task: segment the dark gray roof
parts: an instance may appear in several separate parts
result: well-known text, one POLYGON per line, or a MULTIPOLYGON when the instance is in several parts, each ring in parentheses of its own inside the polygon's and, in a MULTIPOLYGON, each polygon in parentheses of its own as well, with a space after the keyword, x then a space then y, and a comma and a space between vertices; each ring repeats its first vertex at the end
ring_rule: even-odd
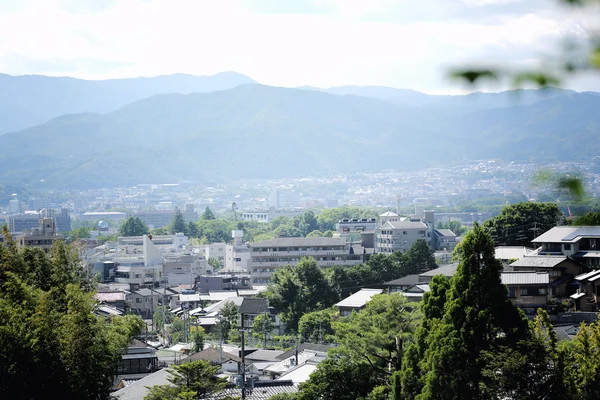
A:
POLYGON ((113 397, 120 400, 139 400, 144 398, 148 392, 148 386, 170 384, 167 378, 171 376, 168 372, 169 369, 165 368, 157 371, 117 391, 112 394, 113 397))
POLYGON ((553 268, 557 266, 568 259, 566 256, 558 256, 542 255, 540 256, 526 256, 510 264, 513 268, 515 267, 519 267, 526 268, 524 267, 537 268, 553 268))
POLYGON ((437 236, 448 237, 456 237, 456 234, 452 231, 449 229, 437 229, 433 231, 437 236))
POLYGON ((443 275, 448 277, 452 277, 456 272, 459 263, 453 263, 449 264, 446 264, 441 266, 437 268, 420 274, 419 276, 434 277, 432 276, 439 275, 443 275))
POLYGON ((384 283, 383 286, 401 286, 414 285, 418 283, 418 279, 419 275, 418 274, 414 274, 412 275, 408 275, 404 277, 390 281, 384 283))
MULTIPOLYGON (((298 386, 294 385, 292 381, 258 381, 252 390, 247 392, 246 397, 247 400, 266 400, 277 394, 286 393, 294 393, 298 391, 298 386)), ((208 396, 203 398, 207 399, 216 400, 220 399, 239 398, 241 397, 241 389, 234 387, 230 387, 219 393, 208 396)))
POLYGON ((242 314, 259 314, 264 313, 268 311, 268 307, 266 299, 258 298, 243 298, 243 299, 238 311, 242 314))
MULTIPOLYGON (((327 353, 329 348, 336 347, 332 344, 326 344, 304 343, 300 343, 297 348, 299 353, 305 350, 309 350, 327 353)), ((296 347, 293 348, 278 356, 277 359, 282 360, 287 359, 295 354, 296 347)))
MULTIPOLYGON (((189 362, 199 360, 204 360, 209 361, 213 363, 219 363, 221 359, 221 351, 216 348, 209 347, 197 353, 192 354, 181 361, 184 362, 189 362)), ((222 358, 223 362, 232 361, 237 362, 241 362, 241 358, 228 352, 222 351, 222 358)))
POLYGON ((336 238, 314 237, 310 238, 277 238, 250 243, 250 247, 308 247, 331 246, 346 246, 346 238, 336 238))
POLYGON ((268 361, 278 361, 279 359, 278 357, 285 352, 280 350, 258 349, 245 356, 245 360, 268 361))

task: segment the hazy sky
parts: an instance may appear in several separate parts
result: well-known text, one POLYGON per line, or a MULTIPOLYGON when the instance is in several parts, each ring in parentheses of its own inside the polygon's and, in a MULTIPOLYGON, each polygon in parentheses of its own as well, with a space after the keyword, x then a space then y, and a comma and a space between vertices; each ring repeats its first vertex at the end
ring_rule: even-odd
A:
MULTIPOLYGON (((504 65, 511 69, 536 68, 542 63, 548 64, 560 54, 561 45, 567 37, 586 38, 590 28, 584 17, 559 5, 555 0, 206 0, 0 0, 0 72, 16 75, 33 74, 68 76, 90 79, 148 76, 177 73, 208 75, 224 71, 236 71, 247 75, 265 84, 283 86, 381 85, 419 90, 431 93, 458 92, 464 87, 446 78, 449 68, 467 65, 504 65)), ((578 78, 565 84, 577 90, 600 90, 597 76, 578 78)))

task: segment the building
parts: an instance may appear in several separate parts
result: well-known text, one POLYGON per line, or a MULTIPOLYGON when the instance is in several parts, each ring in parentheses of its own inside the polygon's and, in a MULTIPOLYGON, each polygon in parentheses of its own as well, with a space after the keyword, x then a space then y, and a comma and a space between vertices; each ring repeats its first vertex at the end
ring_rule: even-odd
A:
POLYGON ((334 305, 338 308, 341 316, 348 316, 353 312, 357 312, 364 308, 373 296, 383 293, 383 289, 361 289, 361 290, 353 294, 334 305))
POLYGON ((250 221, 255 221, 265 223, 269 223, 274 219, 279 217, 283 217, 292 218, 298 215, 300 215, 305 211, 300 209, 287 209, 285 210, 262 210, 246 211, 242 213, 242 219, 250 221))
MULTIPOLYGON (((172 223, 176 212, 176 210, 166 209, 168 210, 143 211, 139 211, 134 214, 147 225, 151 229, 164 227, 172 223)), ((185 209, 180 211, 186 224, 190 222, 194 222, 198 221, 198 213, 194 209, 194 205, 188 204, 185 209)))
POLYGON ((589 268, 596 268, 600 267, 600 226, 582 226, 578 227, 568 226, 553 227, 553 228, 532 240, 532 243, 542 247, 539 251, 539 255, 560 255, 565 256, 589 268))
POLYGON ((294 190, 290 189, 273 189, 268 198, 268 203, 270 208, 276 209, 289 209, 296 208, 300 206, 300 196, 298 192, 294 190))
POLYGON ((456 234, 449 229, 434 229, 433 231, 431 247, 436 250, 441 250, 452 251, 456 247, 457 243, 457 238, 456 234))
POLYGON ((60 213, 53 213, 52 217, 55 219, 56 223, 57 231, 60 232, 69 232, 71 229, 71 217, 68 208, 61 208, 60 213))
POLYGON ((315 259, 318 265, 322 267, 338 266, 350 266, 364 262, 365 255, 355 253, 354 247, 343 238, 328 238, 316 237, 314 238, 278 238, 266 240, 249 244, 251 251, 251 274, 253 283, 269 283, 273 272, 280 267, 290 265, 295 265, 304 257, 311 257, 315 259))
POLYGON ((381 253, 406 252, 418 239, 424 239, 434 250, 436 242, 433 237, 433 231, 434 211, 424 211, 419 218, 403 219, 399 218, 396 213, 388 212, 380 216, 381 221, 379 225, 375 230, 375 253, 381 253))
POLYGON ((21 233, 38 227, 40 223, 41 214, 37 212, 28 211, 23 214, 17 214, 8 216, 8 225, 10 232, 15 233, 21 233))
POLYGON ((228 244, 224 247, 226 252, 223 271, 230 272, 249 272, 251 259, 250 254, 250 247, 242 242, 243 236, 243 230, 233 230, 232 232, 233 244, 228 244))
POLYGON ((203 293, 214 291, 231 290, 252 289, 251 279, 251 275, 204 275, 197 278, 196 289, 203 293))
POLYGON ((62 238, 57 234, 55 221, 51 218, 44 218, 39 221, 39 226, 21 235, 17 236, 16 240, 18 247, 35 247, 43 249, 47 254, 56 240, 57 241, 62 238))
POLYGON ((121 221, 127 219, 127 214, 123 212, 85 212, 79 217, 83 221, 98 221, 102 220, 106 221, 108 220, 117 221, 121 221))

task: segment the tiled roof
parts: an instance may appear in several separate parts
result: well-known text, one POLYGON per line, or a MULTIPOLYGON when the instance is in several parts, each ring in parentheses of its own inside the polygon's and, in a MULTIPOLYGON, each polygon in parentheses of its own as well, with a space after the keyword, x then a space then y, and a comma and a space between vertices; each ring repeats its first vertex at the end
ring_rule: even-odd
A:
MULTIPOLYGON (((204 360, 209 361, 213 363, 219 363, 221 359, 221 352, 218 348, 209 347, 197 353, 192 354, 183 360, 183 362, 187 362, 199 360, 204 360)), ((223 362, 230 361, 241 362, 241 358, 237 356, 224 351, 222 353, 222 358, 223 362)))
MULTIPOLYGON (((278 381, 272 381, 273 384, 268 386, 257 386, 252 389, 247 391, 245 396, 246 400, 266 400, 275 395, 283 393, 294 393, 298 391, 298 387, 296 385, 285 383, 278 381)), ((222 399, 239 398, 241 397, 241 389, 237 388, 228 388, 220 393, 205 397, 205 399, 214 400, 222 399)))
POLYGON ((542 256, 526 256, 510 264, 513 267, 519 267, 542 268, 553 268, 557 266, 568 259, 566 256, 556 256, 544 255, 542 256))
POLYGON ((432 277, 436 275, 443 275, 449 277, 453 276, 456 272, 459 263, 453 263, 449 264, 443 265, 437 268, 420 274, 419 276, 430 277, 432 277))
POLYGON ((502 284, 507 285, 517 285, 540 284, 549 284, 549 273, 527 272, 502 272, 501 275, 502 284))

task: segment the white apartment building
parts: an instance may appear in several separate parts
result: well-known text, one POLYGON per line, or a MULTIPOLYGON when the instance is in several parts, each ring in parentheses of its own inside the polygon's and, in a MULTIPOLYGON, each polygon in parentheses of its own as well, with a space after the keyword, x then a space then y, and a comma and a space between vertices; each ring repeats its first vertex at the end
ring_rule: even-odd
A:
POLYGON ((345 238, 278 238, 266 240, 249 244, 251 251, 251 271, 252 283, 259 284, 265 284, 270 282, 272 273, 279 267, 290 265, 295 265, 304 257, 313 257, 321 267, 342 266, 350 266, 363 263, 363 254, 354 254, 351 244, 346 242, 345 238))
POLYGON ((408 250, 418 239, 425 239, 429 245, 433 247, 433 211, 426 211, 422 213, 421 219, 409 219, 401 220, 395 215, 390 218, 390 215, 382 217, 382 221, 375 231, 375 253, 391 253, 399 251, 404 252, 408 250))

